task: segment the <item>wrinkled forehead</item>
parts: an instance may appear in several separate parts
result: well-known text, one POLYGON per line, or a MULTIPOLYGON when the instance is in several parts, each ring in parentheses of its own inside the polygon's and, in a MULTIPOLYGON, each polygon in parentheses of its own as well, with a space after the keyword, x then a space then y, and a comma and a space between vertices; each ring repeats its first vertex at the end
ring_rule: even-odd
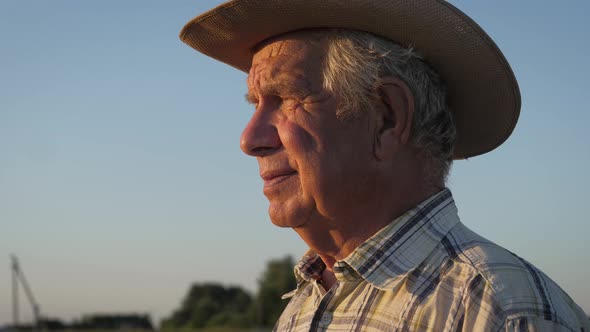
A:
POLYGON ((255 48, 252 61, 252 66, 249 73, 248 80, 249 86, 262 80, 266 81, 289 80, 305 80, 312 85, 321 84, 321 71, 325 54, 325 39, 316 31, 300 31, 274 37, 261 43, 255 48))

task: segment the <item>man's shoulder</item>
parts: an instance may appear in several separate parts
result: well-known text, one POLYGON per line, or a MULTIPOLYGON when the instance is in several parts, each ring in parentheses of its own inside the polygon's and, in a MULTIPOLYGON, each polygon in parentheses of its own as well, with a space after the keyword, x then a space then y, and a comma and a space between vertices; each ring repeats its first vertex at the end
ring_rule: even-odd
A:
POLYGON ((442 241, 444 248, 456 264, 472 269, 473 273, 480 275, 485 284, 491 291, 491 296, 509 320, 525 317, 547 321, 552 321, 579 330, 574 326, 585 315, 566 292, 561 289, 552 279, 528 261, 475 233, 462 224, 457 224, 442 241))

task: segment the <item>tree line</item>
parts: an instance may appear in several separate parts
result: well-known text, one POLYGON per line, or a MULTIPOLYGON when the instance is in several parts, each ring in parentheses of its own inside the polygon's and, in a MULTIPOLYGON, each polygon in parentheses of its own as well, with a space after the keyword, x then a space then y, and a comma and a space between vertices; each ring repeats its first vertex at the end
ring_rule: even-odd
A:
POLYGON ((73 321, 68 323, 56 318, 41 317, 36 324, 21 324, 16 326, 12 325, 4 328, 0 327, 0 332, 4 330, 7 331, 33 332, 40 331, 62 331, 66 330, 83 331, 110 330, 154 330, 151 320, 148 314, 135 314, 94 314, 82 316, 82 319, 73 321))
POLYGON ((281 259, 276 259, 268 262, 265 270, 258 281, 258 289, 254 296, 240 287, 234 286, 227 287, 218 283, 195 283, 190 287, 179 308, 174 311, 170 317, 164 319, 160 325, 163 330, 200 328, 211 327, 273 327, 287 304, 288 300, 282 300, 281 296, 296 288, 296 282, 293 274, 294 260, 288 256, 281 259))

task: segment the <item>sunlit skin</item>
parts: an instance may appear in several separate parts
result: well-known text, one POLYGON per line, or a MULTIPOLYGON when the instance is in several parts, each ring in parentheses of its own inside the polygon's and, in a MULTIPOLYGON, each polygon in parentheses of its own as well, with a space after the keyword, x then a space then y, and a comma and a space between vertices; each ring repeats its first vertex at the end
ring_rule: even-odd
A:
POLYGON ((334 282, 332 267, 336 260, 343 259, 362 243, 396 218, 439 190, 425 183, 420 153, 408 144, 413 113, 413 97, 406 85, 396 77, 385 77, 379 92, 382 98, 373 109, 364 111, 358 118, 343 120, 337 116, 338 98, 323 88, 321 71, 325 42, 318 33, 298 32, 275 38, 259 46, 253 57, 252 66, 248 78, 248 99, 254 106, 255 110, 241 137, 240 147, 246 154, 256 157, 264 187, 263 191, 269 202, 269 216, 276 226, 293 228, 310 248, 320 255, 327 267, 323 278, 329 289, 334 282))

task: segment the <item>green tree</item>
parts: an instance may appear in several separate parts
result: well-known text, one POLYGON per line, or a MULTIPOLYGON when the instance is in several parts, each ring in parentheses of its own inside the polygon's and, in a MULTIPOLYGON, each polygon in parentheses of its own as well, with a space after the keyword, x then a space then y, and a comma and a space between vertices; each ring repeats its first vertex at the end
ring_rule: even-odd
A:
POLYGON ((259 288, 255 300, 245 291, 239 287, 225 287, 216 283, 196 283, 192 285, 182 302, 180 308, 174 311, 170 317, 163 320, 161 326, 163 330, 180 329, 189 329, 209 327, 251 327, 255 325, 262 327, 273 327, 289 300, 281 300, 282 295, 295 289, 296 283, 293 273, 294 262, 292 258, 288 256, 281 259, 271 260, 267 265, 265 270, 258 281, 259 288))
POLYGON ((255 320, 258 326, 270 327, 274 325, 288 303, 288 300, 282 300, 281 296, 291 291, 296 288, 296 281, 293 272, 294 262, 290 255, 281 259, 271 260, 267 265, 266 269, 258 281, 259 289, 252 309, 255 320))
POLYGON ((219 284, 211 283, 202 284, 198 283, 192 285, 187 295, 182 302, 181 307, 174 312, 170 318, 165 319, 162 323, 162 328, 166 329, 189 328, 200 328, 208 326, 236 326, 238 325, 246 327, 252 325, 248 315, 250 309, 252 304, 252 297, 245 291, 238 287, 231 287, 227 288, 219 284))

